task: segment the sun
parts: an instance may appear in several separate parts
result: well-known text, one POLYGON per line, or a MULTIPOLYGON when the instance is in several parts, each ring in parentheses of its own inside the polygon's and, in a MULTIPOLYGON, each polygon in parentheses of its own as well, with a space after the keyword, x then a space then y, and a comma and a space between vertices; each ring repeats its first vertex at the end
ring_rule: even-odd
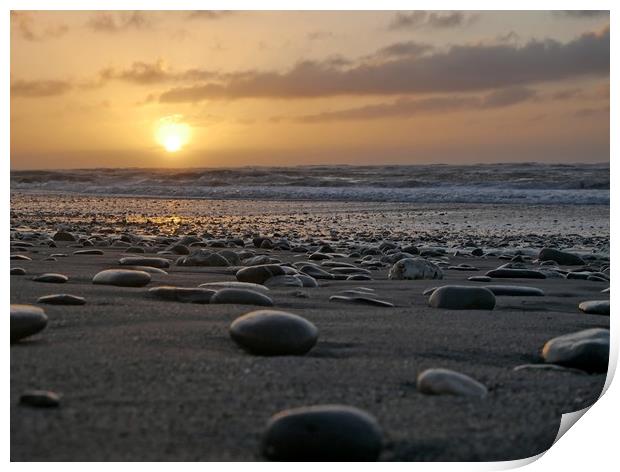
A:
POLYGON ((157 123, 155 129, 155 139, 167 152, 172 153, 179 151, 189 142, 191 135, 191 127, 187 124, 182 122, 182 115, 171 115, 161 118, 157 123))

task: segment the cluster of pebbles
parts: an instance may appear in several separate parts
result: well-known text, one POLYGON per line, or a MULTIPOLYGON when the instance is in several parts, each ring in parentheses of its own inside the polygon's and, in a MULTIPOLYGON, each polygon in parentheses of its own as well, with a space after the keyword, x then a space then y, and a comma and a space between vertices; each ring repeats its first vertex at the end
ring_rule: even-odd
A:
MULTIPOLYGON (((230 340, 252 356, 304 356, 320 342, 320 327, 290 310, 278 309, 277 288, 297 290, 301 296, 308 296, 301 289, 319 289, 325 285, 336 286, 341 281, 348 282, 341 291, 329 297, 330 302, 376 306, 379 313, 399 305, 399 301, 384 299, 372 285, 380 276, 385 280, 429 280, 435 285, 425 291, 429 306, 439 310, 494 310, 505 297, 545 297, 545 290, 530 284, 543 278, 580 279, 601 283, 601 299, 584 301, 575 308, 588 315, 609 316, 609 258, 594 252, 577 254, 557 247, 515 250, 504 248, 489 249, 469 243, 458 246, 417 244, 409 240, 362 236, 340 239, 316 239, 311 237, 259 236, 248 234, 220 237, 209 234, 170 235, 122 233, 105 230, 86 232, 60 230, 53 233, 14 228, 11 233, 11 276, 31 277, 32 283, 61 284, 71 293, 71 273, 29 273, 28 263, 38 257, 41 247, 59 248, 47 261, 73 257, 96 259, 111 250, 123 252, 116 266, 92 273, 92 284, 134 288, 139 295, 170 302, 205 304, 230 304, 251 306, 229 325, 230 340), (197 287, 181 287, 170 284, 153 286, 153 276, 169 277, 183 267, 218 269, 227 280, 202 284, 197 287), (471 272, 466 286, 442 282, 451 271, 471 272), (476 260, 498 260, 497 268, 480 273, 476 260), (454 265, 451 261, 454 256, 467 257, 470 262, 454 265), (293 262, 285 262, 280 254, 288 254, 293 262)), ((264 457, 273 460, 376 460, 380 455, 384 438, 382 429, 372 414, 349 405, 308 405, 295 409, 282 411, 269 419, 262 438, 261 450, 264 457)), ((606 373, 609 354, 609 330, 597 328, 566 334, 546 341, 540 352, 540 363, 516 367, 563 369, 589 373, 606 373)), ((37 305, 11 304, 11 344, 36 335, 44 336, 49 317, 40 305, 79 306, 90 302, 84 298, 64 291, 39 297, 37 305)), ((490 395, 487 387, 464 373, 436 366, 419 373, 416 384, 419 392, 426 395, 453 395, 478 400, 490 395)), ((40 390, 23 392, 21 404, 36 407, 58 407, 61 402, 58 393, 40 390)))

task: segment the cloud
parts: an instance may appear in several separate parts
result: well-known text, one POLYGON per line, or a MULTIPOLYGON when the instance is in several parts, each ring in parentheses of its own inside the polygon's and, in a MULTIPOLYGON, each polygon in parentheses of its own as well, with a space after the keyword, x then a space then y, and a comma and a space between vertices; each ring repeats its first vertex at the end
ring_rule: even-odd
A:
POLYGON ((186 18, 193 20, 215 20, 223 18, 229 16, 233 15, 236 11, 216 10, 196 10, 187 12, 186 18))
POLYGON ((139 30, 151 27, 151 22, 144 12, 138 11, 127 12, 123 11, 121 12, 97 12, 90 18, 87 24, 91 29, 97 32, 108 33, 116 33, 134 29, 139 30))
POLYGON ((564 11, 554 11, 553 14, 560 17, 573 18, 578 19, 585 18, 589 18, 604 17, 609 16, 609 10, 566 10, 564 11))
POLYGON ((536 91, 532 89, 523 87, 510 87, 512 88, 501 89, 490 93, 482 99, 481 107, 486 108, 492 108, 505 107, 536 99, 537 95, 536 91))
POLYGON ((609 119, 610 107, 608 106, 604 107, 598 108, 583 108, 576 111, 574 115, 579 118, 587 118, 601 116, 607 116, 609 119))
POLYGON ((371 57, 376 57, 384 59, 389 58, 396 58, 418 56, 432 50, 433 46, 429 44, 412 41, 395 43, 394 43, 380 49, 371 57))
POLYGON ((66 34, 69 30, 68 26, 63 24, 51 25, 48 26, 43 29, 37 28, 33 14, 31 12, 23 11, 11 11, 10 13, 11 27, 21 38, 30 41, 43 41, 49 39, 54 39, 59 38, 66 34))
MULTIPOLYGON (((423 113, 454 112, 464 110, 478 110, 507 107, 537 99, 537 94, 534 90, 520 87, 516 87, 498 91, 492 92, 484 96, 447 96, 424 98, 420 99, 402 98, 390 103, 372 105, 297 117, 287 119, 304 123, 317 123, 333 121, 367 120, 400 117, 409 117, 423 113)), ((287 118, 279 117, 273 121, 279 121, 287 118)))
POLYGON ((18 80, 11 83, 10 92, 12 97, 34 98, 58 96, 63 94, 69 91, 73 88, 72 84, 66 81, 58 80, 34 80, 30 81, 22 80, 18 80))
POLYGON ((318 31, 314 31, 307 34, 307 39, 311 41, 312 41, 332 39, 336 36, 331 32, 327 31, 317 30, 318 31))
POLYGON ((126 68, 120 69, 109 67, 100 71, 99 76, 101 81, 105 82, 111 80, 121 80, 137 84, 147 85, 152 84, 179 81, 200 81, 220 78, 222 76, 218 72, 200 69, 189 69, 182 71, 175 71, 166 66, 165 60, 160 59, 152 63, 136 61, 126 68))
POLYGON ((387 28, 391 30, 406 29, 425 27, 440 29, 445 28, 452 28, 466 25, 474 21, 478 17, 475 15, 467 15, 462 12, 439 12, 414 11, 410 12, 397 12, 387 28))
POLYGON ((301 62, 285 73, 253 71, 242 74, 230 74, 223 80, 170 89, 160 96, 161 102, 196 102, 213 99, 263 98, 308 98, 347 95, 355 96, 370 95, 395 95, 468 92, 488 90, 587 76, 609 76, 610 47, 608 27, 597 33, 588 33, 566 43, 550 40, 533 40, 522 46, 503 44, 454 46, 445 51, 419 56, 396 58, 377 63, 362 63, 348 68, 338 67, 325 62, 309 61, 301 62))

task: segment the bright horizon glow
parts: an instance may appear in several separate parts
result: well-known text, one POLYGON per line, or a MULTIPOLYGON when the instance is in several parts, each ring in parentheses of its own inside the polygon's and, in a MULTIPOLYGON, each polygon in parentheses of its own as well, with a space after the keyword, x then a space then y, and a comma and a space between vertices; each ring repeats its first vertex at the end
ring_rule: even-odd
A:
POLYGON ((156 127, 155 136, 156 140, 167 152, 172 153, 176 152, 182 149, 189 141, 191 134, 190 126, 185 123, 180 122, 182 116, 178 115, 173 115, 160 119, 156 127))

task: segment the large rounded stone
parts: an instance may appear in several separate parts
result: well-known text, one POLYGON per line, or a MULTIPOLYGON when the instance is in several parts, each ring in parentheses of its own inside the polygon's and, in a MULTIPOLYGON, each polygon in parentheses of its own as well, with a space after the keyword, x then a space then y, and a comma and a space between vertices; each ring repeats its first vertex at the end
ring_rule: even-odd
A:
POLYGON ((545 362, 580 369, 589 372, 602 373, 607 372, 608 367, 610 338, 609 330, 598 328, 593 328, 557 337, 546 342, 543 348, 542 353, 545 362))
POLYGON ((487 388, 481 383, 466 375, 449 369, 435 368, 428 369, 419 374, 417 380, 417 388, 421 393, 437 395, 449 394, 450 395, 464 396, 483 397, 487 395, 487 388))
POLYGON ((274 264, 268 264, 266 265, 260 265, 243 268, 236 272, 236 277, 238 281, 251 283, 262 284, 267 280, 272 277, 280 275, 285 275, 285 271, 281 266, 274 264))
POLYGON ((318 339, 318 330, 312 323, 297 315, 281 311, 269 310, 257 310, 237 318, 231 325, 229 330, 231 338, 239 345, 250 352, 265 355, 301 355, 309 351, 316 343, 318 339))
POLYGON ((132 256, 130 257, 125 257, 120 259, 119 264, 125 266, 146 266, 158 268, 163 269, 169 268, 171 262, 167 259, 159 257, 144 257, 132 256))
POLYGON ((551 248, 543 248, 538 255, 538 259, 541 261, 554 261, 561 265, 583 265, 585 264, 584 260, 580 257, 576 255, 563 251, 551 248))
POLYGON ((305 407, 282 411, 271 418, 267 425, 262 442, 262 452, 267 459, 279 461, 376 461, 382 449, 382 432, 375 418, 364 411, 353 407, 341 405, 321 405, 319 406, 305 407))
POLYGON ((433 291, 429 299, 429 305, 436 308, 455 309, 469 309, 492 310, 496 304, 495 296, 489 289, 481 287, 476 287, 451 285, 440 287, 433 291))
POLYGON ((10 304, 10 318, 11 344, 24 338, 37 333, 45 328, 48 322, 48 318, 44 311, 40 308, 32 305, 10 304))
POLYGON ((215 304, 238 304, 264 306, 273 306, 274 304, 272 299, 266 295, 252 290, 236 288, 224 288, 216 292, 211 299, 210 303, 215 304))
POLYGON ((99 272, 92 279, 92 284, 110 285, 126 287, 142 287, 146 285, 151 281, 151 277, 149 273, 143 271, 122 269, 110 269, 99 272))
POLYGON ((583 313, 590 314, 605 315, 610 316, 610 300, 595 300, 593 301, 584 301, 579 304, 579 308, 583 313))
POLYGON ((422 258, 407 258, 397 261, 391 268, 388 275, 389 279, 396 280, 402 280, 441 279, 443 278, 443 274, 440 268, 435 264, 422 258))

